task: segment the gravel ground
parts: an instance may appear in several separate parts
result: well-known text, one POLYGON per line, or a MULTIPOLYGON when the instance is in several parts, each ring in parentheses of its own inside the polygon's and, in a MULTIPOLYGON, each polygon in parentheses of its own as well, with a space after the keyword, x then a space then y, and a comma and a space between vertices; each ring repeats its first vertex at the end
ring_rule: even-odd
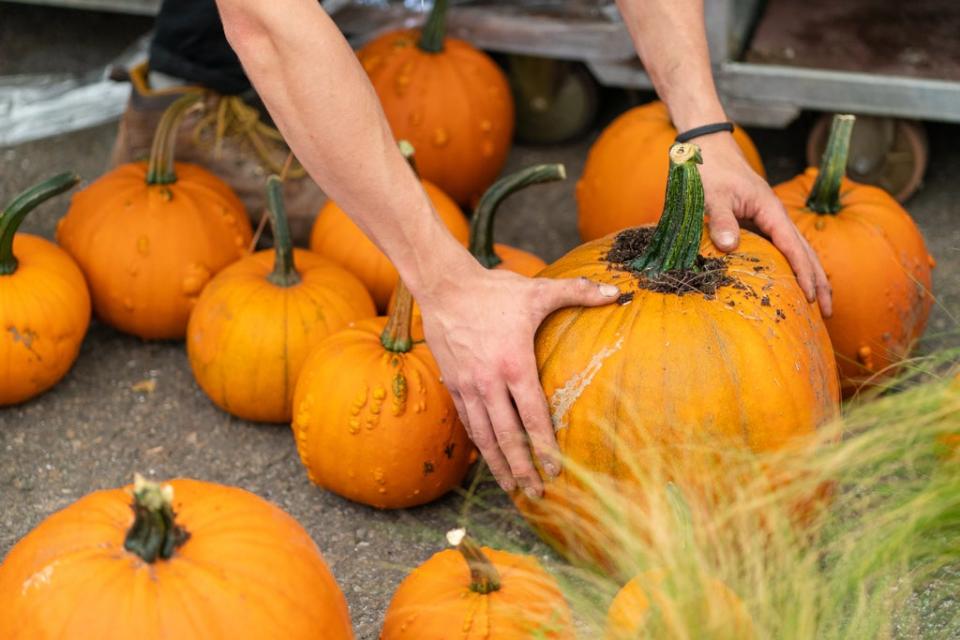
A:
MULTIPOLYGON (((441 546, 441 533, 455 523, 463 500, 454 496, 422 508, 396 513, 379 512, 349 503, 313 487, 301 469, 287 428, 255 425, 232 419, 213 407, 194 384, 182 344, 146 343, 94 323, 75 368, 52 392, 21 406, 0 411, 0 557, 45 516, 95 489, 113 487, 129 481, 134 469, 159 478, 186 476, 241 486, 277 503, 301 522, 319 545, 346 594, 359 638, 375 638, 389 597, 405 570, 421 562, 441 546), (157 381, 154 392, 135 392, 134 385, 145 380, 157 381)), ((151 26, 147 19, 0 4, 0 38, 5 52, 0 58, 0 74, 81 71, 104 63, 151 26)), ((960 174, 960 127, 936 125, 930 127, 931 163, 925 187, 907 206, 922 228, 938 263, 935 286, 939 301, 929 326, 930 344, 954 344, 960 304, 960 207, 957 203, 955 177, 960 174)), ((71 168, 90 179, 102 172, 115 134, 112 124, 0 151, 0 202, 5 203, 19 190, 55 172, 71 168)), ((533 190, 513 198, 504 206, 497 239, 536 252, 551 261, 577 244, 572 181, 533 190)), ((803 168, 802 151, 808 118, 784 131, 753 130, 773 182, 787 178, 803 168)), ((571 176, 578 176, 593 135, 557 148, 516 147, 508 169, 544 161, 564 161, 571 176)), ((52 237, 56 220, 66 211, 66 197, 38 209, 22 230, 52 237)), ((530 536, 516 523, 506 530, 514 536, 530 536)))

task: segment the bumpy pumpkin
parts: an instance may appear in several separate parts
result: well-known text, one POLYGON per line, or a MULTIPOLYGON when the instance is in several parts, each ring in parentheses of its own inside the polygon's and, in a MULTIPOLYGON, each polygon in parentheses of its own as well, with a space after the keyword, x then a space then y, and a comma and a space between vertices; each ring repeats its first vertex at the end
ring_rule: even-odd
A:
POLYGON ((643 473, 662 474, 686 491, 715 490, 723 484, 724 452, 769 451, 800 441, 838 411, 838 383, 833 353, 817 307, 807 302, 785 259, 775 247, 758 236, 745 231, 738 252, 724 256, 703 233, 704 201, 698 170, 700 155, 697 146, 678 144, 670 150, 671 169, 664 213, 656 229, 632 229, 578 247, 540 273, 541 277, 561 278, 582 277, 621 288, 620 303, 596 308, 567 308, 550 315, 537 332, 535 348, 541 381, 548 400, 559 446, 567 462, 558 478, 544 477, 545 497, 533 502, 519 492, 513 496, 518 507, 553 545, 573 559, 610 566, 610 545, 590 516, 604 512, 602 498, 592 490, 593 483, 642 503, 643 473))
POLYGON ((188 94, 171 105, 158 125, 149 162, 127 163, 114 169, 77 194, 57 230, 57 242, 77 261, 89 283, 96 315, 110 326, 146 339, 183 339, 189 315, 202 289, 213 275, 245 254, 253 234, 242 203, 224 182, 198 165, 174 162, 174 143, 178 123, 188 109, 200 99, 200 94, 188 94))
POLYGON ((282 198, 282 182, 274 175, 267 182, 268 209, 275 247, 244 258, 221 271, 204 289, 190 318, 187 335, 188 356, 197 382, 216 405, 231 414, 249 420, 267 422, 287 422, 291 421, 294 386, 309 352, 320 340, 355 320, 376 315, 371 296, 356 277, 335 264, 311 252, 293 248, 282 198))
POLYGON ((460 529, 447 533, 448 540, 455 548, 439 552, 408 575, 396 591, 386 614, 381 640, 517 640, 531 638, 558 640, 575 638, 570 611, 556 582, 532 557, 481 547, 460 529))
POLYGON ((240 640, 260 640, 264 638, 349 640, 353 638, 345 599, 311 538, 295 520, 273 505, 241 489, 186 479, 174 480, 163 486, 139 478, 131 488, 100 491, 89 495, 46 519, 15 546, 0 567, 0 636, 6 640, 51 640, 57 638, 96 638, 100 640, 218 638, 240 640))
POLYGON ((418 165, 423 177, 434 183, 463 206, 471 205, 495 179, 504 166, 510 146, 514 124, 514 103, 506 76, 488 56, 462 40, 445 37, 447 0, 437 0, 423 28, 390 32, 374 40, 362 48, 358 55, 377 92, 394 135, 399 139, 410 140, 418 152, 418 165))
MULTIPOLYGON (((656 223, 663 208, 668 165, 662 160, 678 133, 672 124, 666 106, 661 102, 655 101, 624 112, 606 128, 591 148, 581 178, 576 187, 576 197, 578 205, 578 227, 582 240, 589 241, 629 227, 656 223)), ((751 166, 760 175, 766 177, 759 154, 747 134, 739 127, 734 130, 734 138, 751 166)))
POLYGON ((882 189, 846 180, 845 171, 854 116, 835 117, 820 169, 814 168, 774 188, 800 231, 818 255, 833 288, 833 314, 826 323, 837 357, 845 395, 850 395, 866 382, 878 382, 896 372, 896 364, 907 357, 912 346, 924 331, 933 300, 931 293, 933 260, 916 225, 899 203, 882 189))
POLYGON ((17 231, 25 216, 42 202, 75 186, 80 178, 73 173, 63 173, 19 194, 0 214, 0 331, 0 406, 23 402, 51 388, 66 374, 76 359, 90 320, 90 298, 83 275, 70 257, 58 247, 45 239, 17 231))

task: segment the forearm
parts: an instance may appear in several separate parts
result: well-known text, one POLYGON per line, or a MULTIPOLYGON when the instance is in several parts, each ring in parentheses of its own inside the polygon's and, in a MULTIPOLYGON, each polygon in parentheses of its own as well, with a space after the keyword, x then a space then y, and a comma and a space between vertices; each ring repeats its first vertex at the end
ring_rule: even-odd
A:
POLYGON ((443 274, 472 263, 468 255, 450 235, 437 216, 423 190, 398 150, 376 95, 355 55, 332 21, 315 0, 283 0, 267 3, 257 0, 217 0, 227 36, 274 121, 302 164, 325 192, 341 206, 361 229, 387 254, 415 295, 427 292, 443 274))

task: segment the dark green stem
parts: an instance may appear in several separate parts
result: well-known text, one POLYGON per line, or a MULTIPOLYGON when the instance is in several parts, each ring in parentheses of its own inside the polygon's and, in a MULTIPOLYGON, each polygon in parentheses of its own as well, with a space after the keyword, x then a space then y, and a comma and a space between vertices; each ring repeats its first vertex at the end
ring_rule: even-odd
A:
POLYGON ((566 175, 565 168, 562 164, 544 164, 532 166, 502 178, 496 182, 484 193, 475 210, 471 222, 469 245, 469 250, 485 268, 494 268, 503 261, 494 251, 494 221, 497 209, 503 200, 513 193, 530 185, 565 179, 566 175))
POLYGON ((148 163, 147 174, 147 184, 154 185, 162 185, 175 183, 177 179, 175 171, 174 158, 175 141, 180 122, 188 110, 204 97, 201 92, 191 92, 178 99, 169 106, 162 116, 155 132, 148 163))
POLYGON ((449 543, 457 548, 468 564, 470 571, 470 591, 483 595, 498 591, 501 586, 499 572, 477 543, 461 529, 448 532, 447 537, 449 543))
POLYGON ((429 53, 438 53, 443 51, 444 47, 444 40, 446 33, 446 24, 447 0, 435 0, 434 4, 421 32, 421 36, 418 47, 422 50, 429 53))
POLYGON ((631 269, 655 275, 674 270, 689 270, 694 268, 701 240, 704 216, 704 192, 697 165, 702 163, 699 146, 688 143, 676 143, 670 149, 670 166, 663 212, 652 239, 645 251, 630 264, 631 269))
POLYGON ((148 481, 137 474, 135 478, 132 508, 134 512, 134 523, 128 531, 124 541, 124 549, 135 554, 148 563, 152 563, 159 559, 170 559, 177 548, 183 545, 190 537, 187 531, 175 523, 175 515, 172 505, 172 490, 170 486, 163 487, 157 483, 148 481))
POLYGON ((28 213, 45 201, 70 189, 76 185, 80 179, 76 173, 66 172, 53 177, 28 189, 17 196, 0 214, 0 276, 11 275, 17 270, 18 262, 13 253, 13 244, 14 238, 22 222, 28 213))
POLYGON ((835 214, 841 210, 840 191, 843 178, 845 178, 852 130, 855 120, 855 115, 834 115, 826 148, 823 154, 818 174, 806 204, 811 211, 822 214, 835 214))
POLYGON ((288 223, 283 197, 283 181, 276 175, 271 175, 267 181, 267 209, 274 241, 275 262, 273 271, 267 278, 272 284, 282 287, 289 287, 298 284, 301 280, 300 276, 295 267, 294 250, 288 223))

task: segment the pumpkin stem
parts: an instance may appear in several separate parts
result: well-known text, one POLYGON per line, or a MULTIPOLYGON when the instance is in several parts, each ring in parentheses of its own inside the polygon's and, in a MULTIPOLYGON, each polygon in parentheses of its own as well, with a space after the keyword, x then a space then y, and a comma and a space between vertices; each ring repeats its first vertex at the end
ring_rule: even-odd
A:
POLYGON ((395 353, 406 353, 412 349, 413 343, 411 332, 413 305, 413 298, 411 293, 404 282, 400 279, 396 288, 394 308, 381 335, 381 344, 388 350, 395 353))
POLYGON ((470 569, 471 579, 470 587, 471 591, 483 595, 500 590, 500 576, 498 571, 476 542, 466 534, 466 530, 461 528, 450 531, 446 536, 449 544, 455 547, 464 557, 470 569))
POLYGON ((835 214, 841 210, 840 191, 843 178, 845 177, 852 131, 856 116, 836 114, 833 119, 827 145, 823 154, 818 174, 806 203, 808 209, 820 214, 835 214))
POLYGON ((513 193, 530 185, 566 179, 566 172, 563 164, 542 164, 529 167, 502 178, 493 184, 482 196, 473 214, 470 227, 469 250, 485 268, 494 268, 503 261, 495 252, 493 227, 496 212, 501 202, 513 193))
POLYGON ((175 171, 174 158, 174 152, 177 130, 182 119, 188 110, 203 98, 202 92, 190 92, 173 102, 163 114, 155 132, 148 162, 146 183, 150 185, 162 185, 175 183, 177 179, 175 171))
POLYGON ((12 275, 17 269, 19 263, 13 253, 13 242, 20 225, 28 213, 45 201, 68 190, 77 184, 80 179, 76 173, 67 172, 55 176, 20 193, 0 214, 0 276, 12 275))
POLYGON ((289 287, 297 284, 302 280, 295 266, 294 252, 283 197, 283 183, 280 177, 272 174, 267 181, 267 197, 268 205, 267 210, 274 240, 275 263, 272 273, 267 276, 268 281, 280 287, 289 287))
POLYGON ((181 547, 191 536, 185 529, 175 523, 175 514, 172 507, 173 489, 171 485, 164 485, 144 479, 140 474, 135 474, 134 483, 132 508, 134 512, 134 521, 124 540, 124 548, 149 563, 155 562, 158 558, 169 559, 177 548, 181 547))
POLYGON ((704 214, 704 192, 697 165, 702 163, 699 146, 689 143, 676 143, 669 149, 670 165, 663 213, 649 245, 642 254, 629 264, 632 270, 658 275, 668 271, 694 269, 702 234, 704 214))
POLYGON ((446 33, 446 24, 447 0, 435 0, 433 6, 423 27, 421 32, 421 36, 418 46, 422 51, 430 53, 439 53, 443 51, 444 47, 444 40, 446 33))

